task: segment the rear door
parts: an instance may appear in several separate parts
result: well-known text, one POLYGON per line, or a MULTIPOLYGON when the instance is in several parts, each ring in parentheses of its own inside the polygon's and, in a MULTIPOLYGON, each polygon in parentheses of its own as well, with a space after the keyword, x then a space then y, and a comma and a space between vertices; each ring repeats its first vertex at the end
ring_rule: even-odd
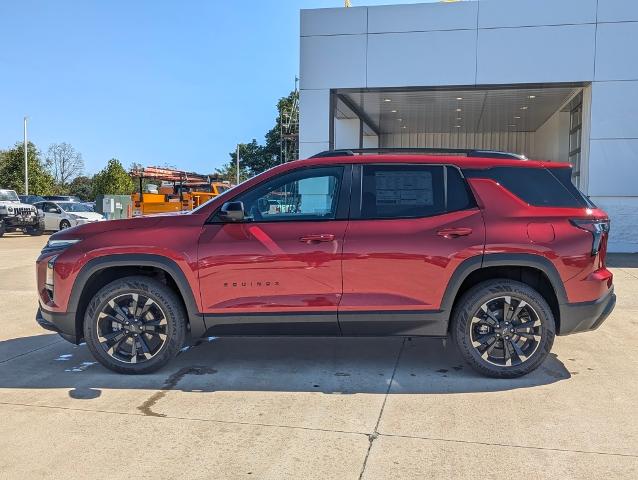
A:
POLYGON ((351 205, 351 216, 344 242, 343 267, 343 296, 339 309, 339 324, 344 335, 402 335, 409 334, 438 335, 445 334, 446 315, 440 313, 441 301, 450 278, 458 265, 469 256, 482 255, 485 233, 482 215, 459 169, 450 166, 414 164, 366 164, 358 167, 353 174, 353 193, 351 205))

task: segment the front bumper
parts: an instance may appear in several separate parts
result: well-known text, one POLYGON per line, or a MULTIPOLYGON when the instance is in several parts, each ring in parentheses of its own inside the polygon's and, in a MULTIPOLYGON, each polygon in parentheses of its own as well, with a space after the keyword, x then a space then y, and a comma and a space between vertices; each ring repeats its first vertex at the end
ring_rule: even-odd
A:
POLYGON ((616 296, 612 287, 604 297, 592 302, 584 302, 559 305, 560 313, 560 326, 559 335, 565 335, 597 329, 612 312, 616 303, 616 296))
POLYGON ((37 227, 40 223, 40 217, 33 215, 29 216, 8 216, 4 218, 5 225, 12 228, 37 227))
POLYGON ((81 338, 76 331, 75 320, 75 313, 54 313, 38 308, 36 315, 36 322, 44 329, 58 333, 62 338, 72 343, 79 344, 81 338))

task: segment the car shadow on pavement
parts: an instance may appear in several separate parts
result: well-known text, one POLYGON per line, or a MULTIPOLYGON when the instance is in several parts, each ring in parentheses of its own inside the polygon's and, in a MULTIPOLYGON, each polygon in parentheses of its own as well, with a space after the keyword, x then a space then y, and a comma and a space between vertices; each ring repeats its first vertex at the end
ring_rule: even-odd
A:
POLYGON ((386 393, 391 382, 390 394, 430 394, 504 391, 550 384, 570 378, 570 373, 554 353, 534 372, 518 379, 498 379, 486 378, 475 372, 463 361, 452 342, 428 338, 324 338, 244 337, 206 338, 185 349, 167 366, 153 374, 134 376, 113 373, 96 362, 85 345, 76 346, 60 340, 54 335, 40 335, 0 341, 0 389, 69 389, 69 397, 85 400, 99 397, 102 389, 177 390, 188 392, 240 391, 319 392, 329 394, 386 393))
POLYGON ((618 253, 608 253, 606 259, 606 263, 608 267, 615 268, 638 268, 638 254, 618 253))

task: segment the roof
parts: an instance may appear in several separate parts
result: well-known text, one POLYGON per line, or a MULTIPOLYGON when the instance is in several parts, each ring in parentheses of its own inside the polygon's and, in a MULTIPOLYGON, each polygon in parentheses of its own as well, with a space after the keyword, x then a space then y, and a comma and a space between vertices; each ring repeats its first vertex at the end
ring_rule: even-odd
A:
POLYGON ((290 162, 286 165, 298 166, 300 161, 306 164, 319 165, 381 163, 403 163, 426 164, 445 164, 454 165, 466 169, 485 169, 493 167, 500 167, 555 168, 566 168, 571 167, 569 163, 534 160, 502 159, 479 157, 470 157, 454 155, 401 154, 397 155, 375 154, 373 155, 350 155, 312 158, 290 162))

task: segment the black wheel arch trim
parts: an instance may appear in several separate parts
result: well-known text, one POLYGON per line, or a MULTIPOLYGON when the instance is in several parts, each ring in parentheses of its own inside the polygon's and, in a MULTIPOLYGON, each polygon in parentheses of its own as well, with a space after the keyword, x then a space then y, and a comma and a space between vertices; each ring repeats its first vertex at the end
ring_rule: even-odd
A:
POLYGON ((449 281, 444 294, 441 304, 441 309, 447 312, 451 315, 453 306, 461 286, 470 274, 480 269, 499 266, 508 267, 530 267, 539 270, 545 274, 549 280, 555 292, 559 305, 567 303, 567 297, 562 280, 556 268, 551 261, 546 258, 536 254, 502 253, 493 253, 473 256, 465 260, 456 268, 449 281))
MULTIPOLYGON (((67 311, 77 312, 82 294, 89 279, 97 272, 112 267, 141 266, 158 268, 169 274, 175 282, 185 304, 192 337, 197 338, 202 337, 206 330, 203 314, 199 312, 193 292, 182 269, 172 260, 159 255, 149 254, 113 254, 92 259, 83 266, 75 279, 71 292, 67 311)), ((76 323, 81 323, 82 319, 76 319, 76 323)))

